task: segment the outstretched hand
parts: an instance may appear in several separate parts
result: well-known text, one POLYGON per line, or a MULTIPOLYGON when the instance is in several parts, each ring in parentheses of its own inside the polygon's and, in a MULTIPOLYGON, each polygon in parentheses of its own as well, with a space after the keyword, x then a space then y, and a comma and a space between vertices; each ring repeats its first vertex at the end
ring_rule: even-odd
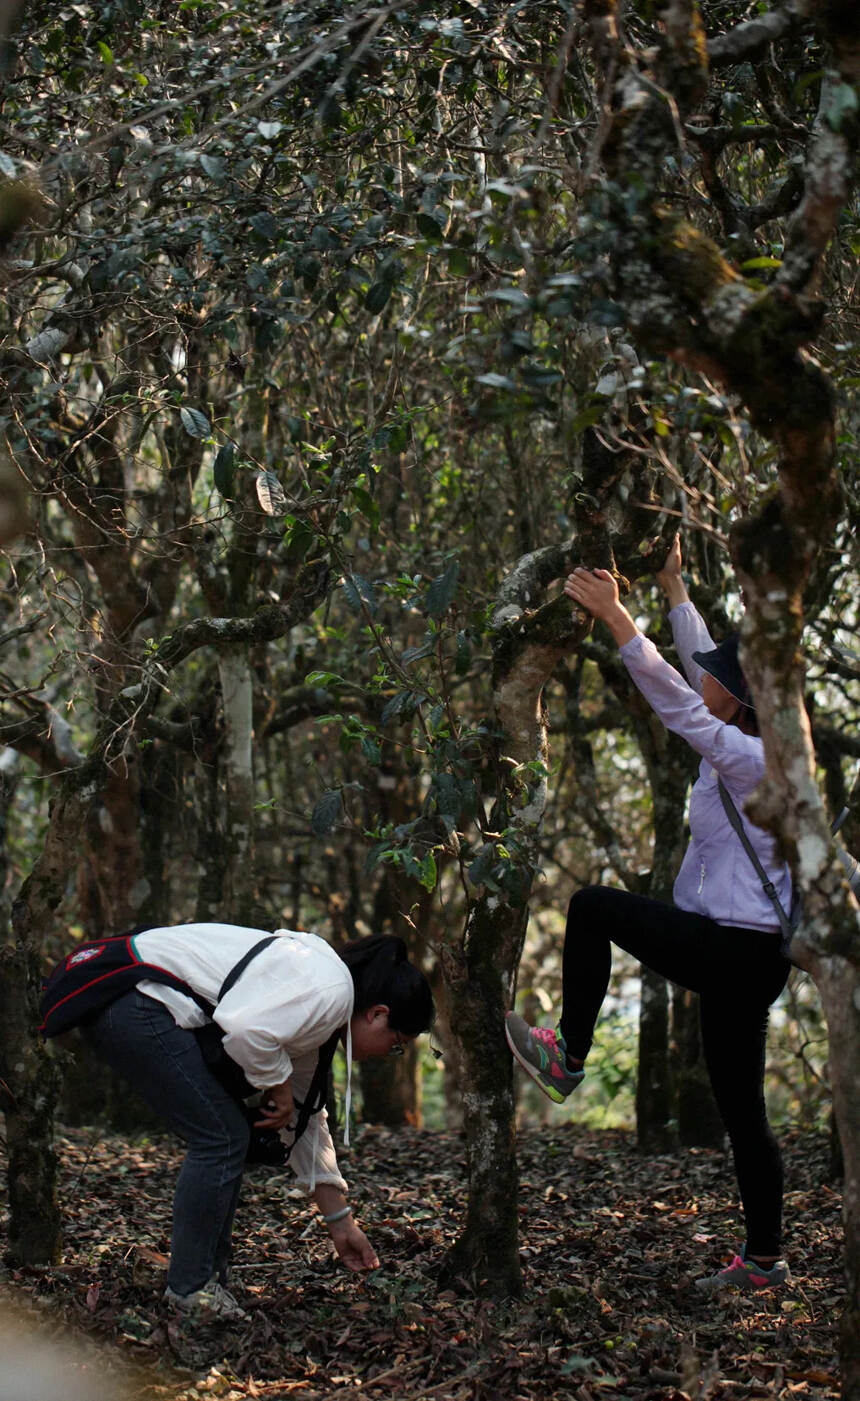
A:
POLYGON ((680 536, 677 532, 673 539, 663 565, 655 576, 658 582, 665 587, 669 579, 680 577, 682 569, 682 559, 680 541, 680 536))
POLYGON ((367 1238, 351 1217, 347 1217, 343 1221, 332 1224, 329 1228, 331 1237, 337 1253, 343 1264, 349 1269, 355 1272, 361 1272, 378 1268, 380 1263, 375 1251, 367 1238))
POLYGON ((636 625, 625 607, 620 601, 617 583, 612 574, 604 569, 590 570, 579 566, 565 580, 564 593, 578 605, 608 626, 617 644, 621 647, 637 635, 636 625))
POLYGON ((564 591, 567 596, 595 617, 606 621, 619 604, 619 595, 617 583, 610 572, 603 569, 589 570, 578 566, 565 580, 564 591))
POLYGON ((660 570, 656 571, 655 578, 667 597, 670 607, 674 607, 688 599, 688 595, 682 574, 682 558, 679 534, 676 534, 670 547, 663 565, 660 570))

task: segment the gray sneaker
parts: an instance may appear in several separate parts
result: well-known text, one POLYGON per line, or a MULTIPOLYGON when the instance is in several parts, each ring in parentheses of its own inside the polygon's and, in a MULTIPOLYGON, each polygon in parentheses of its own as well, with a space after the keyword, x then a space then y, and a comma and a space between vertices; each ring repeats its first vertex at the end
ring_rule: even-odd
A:
POLYGON ((165 1291, 163 1298, 174 1308, 184 1314, 192 1315, 202 1321, 209 1319, 241 1320, 247 1317, 247 1313, 241 1308, 234 1296, 219 1283, 214 1275, 206 1285, 186 1296, 179 1295, 169 1287, 165 1291))
POLYGON ((508 1044, 515 1058, 547 1096, 560 1104, 584 1079, 584 1070, 570 1071, 567 1066, 565 1042, 560 1032, 549 1028, 530 1027, 523 1018, 512 1012, 506 1015, 505 1031, 508 1044))
POLYGON ((695 1281, 695 1288, 702 1293, 714 1293, 724 1288, 734 1288, 744 1291, 754 1291, 783 1286, 791 1283, 791 1276, 785 1260, 777 1260, 770 1269, 766 1269, 755 1261, 747 1260, 736 1254, 730 1264, 715 1274, 695 1281))

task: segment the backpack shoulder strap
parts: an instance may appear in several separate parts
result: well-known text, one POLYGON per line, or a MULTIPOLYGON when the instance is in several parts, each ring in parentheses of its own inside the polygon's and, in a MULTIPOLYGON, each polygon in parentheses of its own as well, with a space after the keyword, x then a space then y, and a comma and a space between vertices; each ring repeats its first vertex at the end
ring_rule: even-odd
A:
POLYGON ((779 899, 776 889, 764 868, 757 853, 750 840, 737 809, 721 778, 718 778, 718 786, 721 800, 729 822, 739 838, 758 876, 765 894, 771 902, 784 938, 788 940, 792 937, 793 932, 789 918, 779 899))
POLYGON ((270 935, 257 942, 229 971, 219 990, 216 1006, 237 981, 251 961, 268 946, 274 942, 278 936, 270 935))

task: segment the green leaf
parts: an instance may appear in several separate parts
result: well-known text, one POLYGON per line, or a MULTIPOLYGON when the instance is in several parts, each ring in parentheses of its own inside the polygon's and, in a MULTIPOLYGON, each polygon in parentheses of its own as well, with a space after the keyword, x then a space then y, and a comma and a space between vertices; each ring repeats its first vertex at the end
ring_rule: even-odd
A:
POLYGON ((387 281, 376 281, 369 289, 365 297, 365 307, 374 315, 379 314, 387 303, 391 295, 392 287, 387 281))
POLYGON ((511 864, 506 869, 500 879, 500 883, 507 896, 509 902, 512 906, 521 908, 527 904, 530 895, 533 877, 531 869, 520 865, 511 864))
POLYGON ((353 611, 359 614, 363 612, 365 607, 372 617, 377 609, 377 600, 372 582, 354 573, 344 577, 342 584, 346 598, 353 611))
POLYGON ((571 423, 570 428, 573 433, 578 433, 598 422, 603 416, 606 411, 605 405, 593 405, 581 411, 576 416, 571 423))
POLYGON ((741 271, 767 268, 768 269, 778 268, 782 266, 782 260, 774 257, 766 256, 760 256, 745 261, 740 266, 741 271))
POLYGON ((435 638, 431 637, 423 643, 417 646, 407 648, 403 652, 400 659, 403 666, 407 666, 412 662, 423 658, 429 655, 435 650, 436 642, 435 638))
POLYGON ((531 306, 531 299, 525 292, 518 288, 503 288, 487 293, 485 299, 499 301, 509 304, 521 310, 528 310, 531 306))
POLYGON ((251 216, 249 222, 256 233, 266 241, 273 242, 278 236, 278 225, 273 216, 267 211, 262 211, 251 216))
POLYGON ((305 678, 305 684, 311 686, 327 687, 332 683, 343 684, 343 679, 340 675, 327 671, 314 671, 307 674, 305 678))
POLYGON ((475 382, 494 388, 508 390, 516 390, 517 386, 515 381, 509 377, 495 372, 488 372, 476 377, 475 382))
POLYGON ((193 438, 202 439, 210 436, 211 430, 209 421, 205 414, 197 409, 183 406, 180 410, 181 421, 186 432, 193 438))
POLYGON ((269 470, 258 472, 255 483, 257 497, 262 510, 268 515, 272 516, 286 514, 288 507, 287 498, 276 475, 269 470))
POLYGON ((205 174, 211 179, 220 184, 225 179, 225 163, 221 158, 212 156, 204 153, 200 158, 200 165, 205 174))
POLYGON ((331 832, 342 813, 342 796, 340 788, 325 791, 315 805, 311 817, 311 828, 315 835, 324 836, 331 832))
POLYGON ((376 740, 368 734, 364 734, 361 739, 360 746, 362 752, 371 764, 378 764, 381 762, 382 754, 380 746, 376 740))
POLYGON ((452 276, 468 276, 472 270, 472 262, 468 254, 463 249, 453 248, 448 255, 448 270, 452 276))
POLYGON ((432 580, 425 595, 424 608, 428 616, 437 620, 442 618, 449 608, 455 596, 460 569, 459 560, 454 558, 443 573, 432 580))
POLYGON ((224 498, 230 497, 233 477, 235 449, 232 443, 226 443, 220 447, 214 460, 213 469, 214 486, 224 498))
POLYGON ((468 868, 467 874, 471 883, 476 886, 488 883, 491 871, 496 863, 496 856, 494 847, 492 843, 485 843, 468 868))
POLYGON ((380 521, 380 508, 369 491, 362 487, 354 486, 351 494, 362 515, 368 522, 374 531, 378 529, 380 521))
POLYGON ((443 231, 438 221, 431 216, 425 213, 418 213, 416 217, 416 225, 420 233, 428 242, 441 243, 443 238, 443 231))
POLYGON ((292 518, 286 528, 284 535, 285 558, 289 564, 296 564, 304 559, 316 537, 312 528, 305 519, 292 518))
POLYGON ((428 852, 421 860, 418 875, 419 882, 428 892, 434 890, 437 882, 437 868, 435 859, 432 852, 428 852))
POLYGON ((104 41, 97 41, 97 47, 103 62, 108 66, 112 66, 114 61, 113 53, 109 46, 104 41))
POLYGON ((613 301, 607 300, 602 300, 595 303, 588 313, 587 319, 590 323, 608 327, 626 325, 627 314, 623 306, 613 301))
POLYGON ((521 365, 520 372, 523 382, 533 388, 541 388, 560 382, 563 376, 559 371, 547 365, 535 363, 521 365))
POLYGON ((396 693, 385 705, 380 716, 380 724, 385 725, 389 720, 401 715, 405 712, 411 712, 422 698, 418 697, 413 691, 405 690, 396 693))

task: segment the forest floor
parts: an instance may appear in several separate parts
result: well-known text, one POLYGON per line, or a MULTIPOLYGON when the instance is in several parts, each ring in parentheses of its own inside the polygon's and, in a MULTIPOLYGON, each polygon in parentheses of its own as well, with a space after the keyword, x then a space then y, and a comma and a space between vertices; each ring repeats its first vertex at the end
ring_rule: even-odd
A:
MULTIPOLYGON (((827 1179, 828 1145, 821 1137, 785 1138, 787 1251, 795 1282, 780 1294, 697 1296, 690 1281, 730 1257, 739 1235, 729 1159, 720 1151, 688 1150, 669 1156, 642 1156, 624 1132, 594 1133, 570 1125, 521 1134, 521 1249, 525 1290, 517 1302, 499 1303, 437 1287, 438 1269, 463 1220, 466 1180, 463 1145, 457 1136, 425 1131, 364 1128, 341 1157, 360 1219, 383 1261, 377 1273, 359 1278, 346 1272, 332 1256, 327 1235, 288 1176, 257 1167, 248 1171, 237 1218, 234 1290, 249 1312, 246 1322, 193 1335, 176 1328, 161 1304, 173 1187, 181 1155, 171 1140, 134 1142, 92 1131, 71 1130, 59 1141, 66 1234, 64 1264, 54 1269, 0 1271, 0 1304, 24 1331, 31 1322, 41 1338, 72 1335, 77 1349, 69 1386, 57 1394, 68 1401, 81 1378, 93 1380, 83 1395, 135 1401, 260 1398, 277 1401, 529 1401, 553 1397, 582 1401, 697 1401, 765 1397, 828 1399, 838 1397, 837 1334, 842 1292, 840 1195, 827 1179)), ((4 1389, 0 1358, 0 1399, 31 1393, 4 1389)))

